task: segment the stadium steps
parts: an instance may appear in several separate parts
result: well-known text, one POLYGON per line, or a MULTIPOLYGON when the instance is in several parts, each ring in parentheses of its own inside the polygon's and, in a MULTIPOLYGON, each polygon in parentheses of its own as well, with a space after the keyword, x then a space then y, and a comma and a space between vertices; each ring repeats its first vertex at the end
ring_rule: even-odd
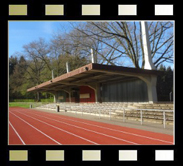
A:
MULTIPOLYGON (((66 111, 81 114, 95 115, 98 117, 100 112, 101 116, 109 116, 109 112, 110 110, 111 118, 114 119, 123 119, 123 108, 125 108, 125 119, 128 120, 139 121, 141 120, 140 115, 140 111, 133 109, 149 109, 160 110, 158 109, 167 110, 173 110, 173 104, 165 103, 157 103, 153 104, 145 103, 123 103, 113 102, 111 103, 108 102, 104 103, 56 103, 52 103, 40 106, 37 108, 43 109, 47 109, 55 111, 58 104, 60 107, 60 111, 66 111)), ((143 111, 143 122, 159 123, 163 124, 163 112, 159 111, 143 111)), ((173 124, 173 112, 166 112, 166 124, 173 124)))
MULTIPOLYGON (((134 103, 133 105, 129 105, 129 106, 124 109, 126 109, 125 114, 125 118, 126 120, 130 120, 141 121, 140 115, 140 111, 134 110, 135 109, 143 109, 166 110, 173 110, 173 104, 169 104, 163 103, 164 104, 159 103, 151 104, 144 104, 134 103)), ((143 111, 143 120, 144 122, 161 123, 162 125, 163 121, 163 112, 161 111, 143 111)), ((166 124, 168 124, 172 125, 173 123, 173 112, 167 112, 165 113, 166 117, 166 124)), ((116 110, 115 113, 117 113, 112 116, 117 119, 123 119, 123 111, 122 109, 120 110, 116 110)))

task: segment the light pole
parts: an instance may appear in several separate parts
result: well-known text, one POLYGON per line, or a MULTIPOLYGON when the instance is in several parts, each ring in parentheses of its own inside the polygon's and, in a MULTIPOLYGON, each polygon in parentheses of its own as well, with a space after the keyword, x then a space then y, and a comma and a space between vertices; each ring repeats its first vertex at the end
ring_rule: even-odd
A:
POLYGON ((52 71, 52 79, 54 79, 54 68, 52 71))

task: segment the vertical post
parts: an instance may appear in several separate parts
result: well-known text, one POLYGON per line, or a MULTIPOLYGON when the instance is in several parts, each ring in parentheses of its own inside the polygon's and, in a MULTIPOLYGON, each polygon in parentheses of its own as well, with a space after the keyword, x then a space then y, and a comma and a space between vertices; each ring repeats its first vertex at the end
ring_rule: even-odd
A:
POLYGON ((172 96, 172 92, 169 93, 170 101, 171 102, 172 101, 172 97, 170 96, 172 96))
POLYGON ((71 104, 71 92, 69 92, 69 101, 71 104))
POLYGON ((98 103, 99 101, 99 94, 100 96, 99 92, 100 88, 99 89, 99 84, 96 84, 96 88, 94 89, 95 95, 95 103, 98 103))
POLYGON ((32 104, 30 104, 30 109, 32 109, 32 104))
POLYGON ((141 123, 142 126, 143 121, 142 114, 142 110, 140 110, 141 123))
POLYGON ((125 109, 123 107, 123 122, 125 122, 125 109))
POLYGON ((62 106, 64 107, 65 114, 67 111, 66 105, 62 106))
POLYGON ((54 95, 54 103, 57 103, 58 99, 58 92, 55 92, 54 95))
POLYGON ((165 129, 166 127, 166 120, 165 111, 163 111, 163 125, 165 129))
POLYGON ((54 79, 54 68, 52 71, 52 79, 54 79))
POLYGON ((148 27, 147 22, 143 21, 141 21, 141 27, 143 43, 144 57, 145 62, 144 69, 148 69, 152 70, 152 69, 156 70, 156 68, 153 63, 152 60, 151 54, 151 50, 149 38, 148 27))
POLYGON ((109 109, 109 120, 111 120, 111 109, 109 109))
POLYGON ((66 70, 68 74, 70 71, 70 67, 68 62, 66 62, 66 70))
POLYGON ((58 104, 56 107, 56 111, 59 112, 60 112, 60 109, 58 104))
POLYGON ((139 76, 140 80, 141 79, 146 83, 147 87, 147 91, 149 103, 153 103, 157 101, 157 92, 156 88, 157 80, 157 76, 149 75, 151 76, 139 76))
MULTIPOLYGON (((144 59, 145 63, 144 65, 144 69, 155 70, 156 70, 156 67, 154 65, 153 60, 152 62, 151 51, 150 43, 149 39, 148 26, 146 21, 141 21, 141 25, 142 39, 143 43, 144 59)), ((147 84, 148 96, 149 102, 151 102, 152 103, 157 101, 157 97, 156 86, 157 76, 150 76, 149 80, 145 81, 147 84)))
POLYGON ((91 49, 91 59, 92 63, 95 63, 95 61, 93 53, 93 49, 91 49))

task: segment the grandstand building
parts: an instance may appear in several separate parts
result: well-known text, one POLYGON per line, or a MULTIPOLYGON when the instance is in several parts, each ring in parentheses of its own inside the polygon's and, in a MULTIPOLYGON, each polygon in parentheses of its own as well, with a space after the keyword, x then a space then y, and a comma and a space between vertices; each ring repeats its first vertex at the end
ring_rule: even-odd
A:
POLYGON ((78 103, 101 102, 148 102, 152 103, 157 101, 156 85, 157 79, 157 75, 161 73, 160 71, 157 71, 152 61, 151 54, 149 39, 147 23, 141 20, 142 33, 144 58, 145 64, 143 69, 132 68, 119 66, 114 66, 98 64, 97 63, 96 57, 93 56, 93 51, 91 51, 91 55, 92 63, 91 63, 70 72, 69 70, 68 62, 66 65, 67 73, 57 77, 53 79, 31 88, 27 90, 28 92, 32 91, 37 92, 50 92, 54 94, 55 102, 73 102, 78 103))
POLYGON ((86 65, 75 70, 69 72, 53 79, 36 86, 29 89, 28 88, 28 92, 32 91, 37 92, 37 91, 42 92, 50 92, 54 94, 55 98, 55 102, 74 102, 78 103, 87 102, 85 103, 92 102, 157 102, 156 85, 156 77, 160 72, 156 70, 152 70, 132 68, 117 66, 104 65, 100 64, 92 63, 86 65))

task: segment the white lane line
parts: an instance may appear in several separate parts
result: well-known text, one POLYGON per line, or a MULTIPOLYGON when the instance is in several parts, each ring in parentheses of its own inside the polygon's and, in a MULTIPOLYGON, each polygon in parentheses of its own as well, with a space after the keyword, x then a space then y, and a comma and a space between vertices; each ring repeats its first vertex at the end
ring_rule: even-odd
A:
POLYGON ((23 140, 14 127, 9 120, 9 123, 12 128, 16 134, 23 144, 24 145, 26 145, 24 141, 23 140))
POLYGON ((32 125, 24 120, 18 116, 11 112, 10 113, 12 114, 27 124, 39 132, 53 141, 58 144, 61 145, 61 143, 60 143, 46 134, 32 125))
POLYGON ((106 134, 92 130, 81 127, 74 125, 68 123, 53 119, 43 116, 35 114, 33 115, 35 115, 46 118, 47 119, 51 120, 64 124, 75 127, 76 128, 77 128, 91 132, 101 135, 115 139, 126 142, 131 144, 140 145, 134 142, 130 141, 120 138, 106 134))
POLYGON ((58 117, 59 119, 63 119, 71 121, 80 123, 88 125, 97 127, 110 130, 113 131, 122 133, 130 135, 134 135, 135 136, 144 138, 152 140, 160 141, 161 142, 173 144, 172 142, 159 139, 155 138, 142 135, 136 134, 129 132, 119 130, 106 127, 103 127, 98 125, 92 124, 85 122, 83 122, 79 121, 66 118, 58 117))
POLYGON ((84 140, 91 143, 98 145, 99 145, 99 144, 90 140, 80 136, 72 133, 70 132, 55 126, 40 120, 36 118, 34 118, 25 114, 21 113, 18 111, 17 112, 31 118, 41 122, 50 126, 59 130, 67 133, 71 135, 75 135, 74 136, 84 140))
MULTIPOLYGON (((137 134, 136 134, 129 132, 119 130, 106 127, 104 127, 92 124, 84 122, 77 121, 69 119, 70 121, 72 121, 82 123, 88 125, 97 127, 110 130, 113 131, 114 131, 126 134, 135 136, 144 138, 152 140, 160 141, 161 142, 173 144, 172 142, 159 139, 151 137, 141 135, 137 134)), ((67 120, 69 120, 66 118, 61 118, 67 120)))

